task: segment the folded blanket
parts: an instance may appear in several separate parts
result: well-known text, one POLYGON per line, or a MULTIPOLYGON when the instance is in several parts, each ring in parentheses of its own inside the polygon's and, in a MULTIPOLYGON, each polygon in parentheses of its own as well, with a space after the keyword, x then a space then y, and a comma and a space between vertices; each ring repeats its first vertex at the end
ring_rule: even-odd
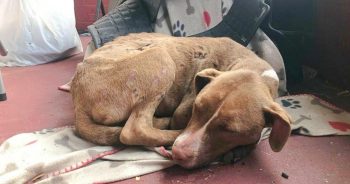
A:
MULTIPOLYGON (((281 97, 276 100, 290 115, 293 121, 292 125, 292 129, 294 134, 298 134, 310 136, 316 136, 339 135, 350 135, 350 113, 335 106, 315 96, 304 94, 306 95, 287 96, 281 97)), ((270 132, 270 128, 265 128, 262 133, 261 138, 262 139, 268 138, 270 132)))
POLYGON ((95 145, 77 137, 73 132, 73 127, 63 127, 54 129, 46 129, 31 133, 25 133, 14 136, 3 143, 0 148, 0 181, 3 183, 24 183, 28 182, 47 183, 53 183, 57 182, 62 183, 102 183, 120 180, 160 170, 172 166, 173 162, 154 152, 141 147, 121 147, 99 146, 95 145))
POLYGON ((339 135, 350 135, 350 113, 335 106, 315 96, 309 95, 298 95, 296 96, 288 96, 279 98, 277 101, 279 103, 284 107, 291 116, 293 120, 292 128, 294 133, 311 136, 339 135))
MULTIPOLYGON (((160 155, 169 157, 171 153, 161 148, 123 147, 97 146, 78 137, 74 134, 74 128, 69 126, 52 129, 45 129, 40 131, 29 133, 24 133, 13 136, 1 144, 0 149, 0 183, 106 183, 126 179, 161 170, 174 165, 174 162, 160 155)), ((308 95, 300 95, 298 96, 289 96, 278 98, 276 101, 282 105, 289 113, 294 121, 292 127, 295 133, 311 136, 334 135, 350 135, 350 114, 314 96, 308 95)), ((268 138, 269 133, 269 129, 265 129, 262 134, 262 139, 268 138)), ((234 158, 226 158, 229 153, 225 155, 224 162, 232 162, 234 158)))

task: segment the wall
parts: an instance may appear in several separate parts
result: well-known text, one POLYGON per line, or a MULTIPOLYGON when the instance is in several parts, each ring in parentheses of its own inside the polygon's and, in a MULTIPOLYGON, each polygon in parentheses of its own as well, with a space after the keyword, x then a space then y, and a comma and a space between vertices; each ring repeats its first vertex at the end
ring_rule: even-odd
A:
POLYGON ((350 90, 350 0, 318 0, 316 4, 316 21, 315 36, 316 52, 317 59, 313 61, 309 63, 317 68, 321 74, 332 82, 350 90))
MULTIPOLYGON (((273 0, 274 7, 273 14, 273 26, 278 29, 292 31, 288 34, 288 38, 296 45, 295 54, 301 57, 293 57, 293 59, 297 58, 299 60, 290 60, 289 62, 308 66, 317 70, 320 77, 339 87, 350 89, 350 0, 273 0)), ((286 51, 291 53, 291 49, 286 51)), ((284 58, 286 62, 289 58, 284 58)), ((286 66, 290 66, 290 64, 286 63, 286 66)), ((291 77, 287 80, 291 81, 291 77)))

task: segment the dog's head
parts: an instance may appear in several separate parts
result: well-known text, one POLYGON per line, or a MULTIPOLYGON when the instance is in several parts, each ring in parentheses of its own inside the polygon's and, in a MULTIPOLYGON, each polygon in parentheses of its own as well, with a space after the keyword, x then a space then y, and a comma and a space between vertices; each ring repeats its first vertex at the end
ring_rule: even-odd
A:
POLYGON ((180 165, 186 168, 192 168, 204 165, 215 159, 219 156, 238 146, 255 144, 260 138, 261 132, 264 127, 273 127, 268 141, 273 151, 279 152, 286 142, 290 134, 291 129, 290 125, 291 121, 289 116, 286 111, 281 108, 279 104, 275 103, 271 94, 271 91, 264 81, 263 77, 251 71, 243 70, 221 72, 214 69, 207 69, 198 73, 195 78, 195 85, 197 96, 193 105, 192 116, 187 126, 183 132, 176 140, 173 146, 173 159, 180 165))

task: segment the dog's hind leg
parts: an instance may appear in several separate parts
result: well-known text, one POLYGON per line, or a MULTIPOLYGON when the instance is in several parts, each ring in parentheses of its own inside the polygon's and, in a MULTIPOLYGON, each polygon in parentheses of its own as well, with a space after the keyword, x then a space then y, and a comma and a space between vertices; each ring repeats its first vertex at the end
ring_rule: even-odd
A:
POLYGON ((157 146, 172 145, 176 138, 181 132, 177 130, 161 130, 153 127, 153 119, 154 113, 157 107, 162 99, 162 95, 158 95, 157 97, 151 98, 143 102, 134 107, 130 116, 122 130, 120 137, 120 140, 123 144, 132 145, 157 146))
POLYGON ((75 110, 76 115, 75 120, 75 130, 78 135, 87 140, 97 144, 104 145, 114 145, 121 144, 120 139, 119 139, 122 128, 123 127, 114 127, 96 124, 84 111, 79 110, 75 110))

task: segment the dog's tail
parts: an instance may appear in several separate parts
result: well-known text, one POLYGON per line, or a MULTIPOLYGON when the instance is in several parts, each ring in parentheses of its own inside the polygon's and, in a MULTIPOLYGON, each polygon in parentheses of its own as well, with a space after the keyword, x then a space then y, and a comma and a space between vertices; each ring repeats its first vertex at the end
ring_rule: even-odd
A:
POLYGON ((76 111, 75 116, 75 128, 77 135, 91 142, 101 145, 110 145, 108 146, 121 144, 120 139, 120 133, 122 128, 120 127, 114 127, 96 124, 85 112, 81 111, 76 111))

